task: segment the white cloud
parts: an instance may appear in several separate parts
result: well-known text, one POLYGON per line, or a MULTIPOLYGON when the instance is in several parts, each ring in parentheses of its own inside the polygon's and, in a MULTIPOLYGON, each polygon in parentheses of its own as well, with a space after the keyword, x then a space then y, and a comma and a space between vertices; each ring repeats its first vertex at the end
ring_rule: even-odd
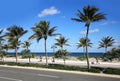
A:
POLYGON ((108 22, 105 22, 99 25, 105 26, 108 25, 108 22))
MULTIPOLYGON (((99 29, 92 29, 94 30, 89 30, 89 33, 95 33, 99 32, 99 29)), ((86 34, 86 31, 81 31, 80 34, 86 34)))
POLYGON ((54 37, 56 38, 54 39, 59 39, 60 37, 60 35, 58 35, 54 37))
POLYGON ((45 9, 38 14, 38 17, 44 17, 48 15, 52 15, 59 14, 61 12, 53 6, 52 7, 45 9))
POLYGON ((81 31, 80 34, 86 34, 86 31, 81 31))
POLYGON ((106 22, 105 22, 101 24, 100 25, 104 26, 112 24, 116 24, 118 22, 113 20, 112 21, 106 22))
POLYGON ((116 21, 114 21, 114 20, 109 23, 114 24, 118 22, 116 21))

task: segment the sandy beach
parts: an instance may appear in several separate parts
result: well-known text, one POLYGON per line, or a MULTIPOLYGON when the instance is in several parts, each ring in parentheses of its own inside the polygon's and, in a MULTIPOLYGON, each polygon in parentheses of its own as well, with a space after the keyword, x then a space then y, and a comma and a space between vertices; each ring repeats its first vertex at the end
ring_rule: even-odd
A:
MULTIPOLYGON (((105 67, 105 68, 109 67, 116 68, 120 68, 120 62, 105 62, 99 61, 99 63, 96 63, 96 60, 94 58, 90 58, 90 65, 96 67, 105 67)), ((65 63, 66 65, 77 66, 83 67, 87 66, 87 64, 85 60, 83 61, 81 61, 77 59, 72 57, 72 58, 68 59, 67 58, 65 63)), ((54 63, 52 57, 49 57, 48 59, 48 63, 51 64, 64 64, 64 63, 63 59, 55 59, 55 61, 54 63)), ((31 63, 35 63, 44 64, 46 63, 45 57, 43 57, 41 62, 40 63, 40 58, 38 57, 34 57, 36 58, 31 58, 31 63)), ((14 62, 17 60, 13 57, 8 57, 10 58, 5 57, 4 60, 6 62, 14 62)), ((19 63, 29 63, 29 59, 25 58, 27 59, 23 59, 19 57, 18 60, 19 63)), ((1 59, 0 61, 2 61, 1 59)))

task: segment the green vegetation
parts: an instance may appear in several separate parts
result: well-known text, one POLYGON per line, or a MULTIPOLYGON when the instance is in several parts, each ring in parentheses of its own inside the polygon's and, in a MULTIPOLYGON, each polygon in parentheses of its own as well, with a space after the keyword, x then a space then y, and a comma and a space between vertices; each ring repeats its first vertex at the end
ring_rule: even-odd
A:
POLYGON ((33 30, 34 34, 30 37, 28 38, 31 39, 37 39, 37 42, 39 42, 39 39, 40 41, 43 37, 44 41, 45 50, 46 58, 46 65, 48 65, 48 57, 47 50, 46 43, 48 36, 54 36, 59 35, 54 33, 56 31, 56 27, 54 27, 50 28, 50 22, 44 21, 40 21, 39 23, 34 26, 36 27, 30 28, 33 30))
POLYGON ((20 44, 24 45, 22 47, 26 49, 22 50, 21 54, 22 52, 22 58, 27 58, 25 57, 29 58, 29 64, 31 62, 31 58, 35 57, 34 56, 30 54, 30 52, 29 48, 31 44, 30 41, 23 41, 25 42, 20 44))
POLYGON ((116 48, 114 48, 104 54, 103 59, 105 61, 109 61, 116 60, 120 61, 120 47, 116 48))
POLYGON ((89 71, 88 69, 83 67, 82 69, 82 67, 74 66, 68 66, 57 64, 51 64, 47 65, 49 66, 35 63, 22 63, 8 62, 0 62, 0 65, 9 65, 13 66, 17 65, 18 66, 31 67, 39 67, 44 68, 57 69, 64 70, 77 71, 90 72, 96 73, 100 73, 102 71, 100 69, 96 68, 91 68, 89 71))
POLYGON ((17 56, 18 58, 18 53, 17 52, 19 47, 21 43, 21 41, 19 41, 20 37, 22 37, 26 32, 27 34, 27 30, 24 30, 22 27, 14 25, 8 28, 7 29, 8 33, 7 31, 3 37, 7 39, 8 39, 8 43, 12 46, 10 47, 15 50, 16 62, 18 61, 17 56))
POLYGON ((120 69, 110 68, 108 68, 108 70, 107 68, 105 72, 104 70, 104 73, 109 74, 113 74, 120 75, 120 69))
MULTIPOLYGON (((86 40, 86 38, 80 38, 78 43, 77 44, 77 48, 83 47, 83 52, 85 53, 86 40)), ((93 47, 91 46, 92 44, 90 41, 90 39, 88 39, 88 43, 87 46, 89 47, 93 47)), ((85 55, 84 54, 84 56, 85 56, 85 55)))
POLYGON ((78 18, 72 18, 72 20, 74 20, 78 22, 84 22, 85 24, 86 29, 87 27, 86 38, 86 47, 85 45, 86 49, 86 57, 87 61, 88 69, 90 69, 89 59, 88 52, 88 36, 91 23, 100 21, 101 20, 106 19, 105 16, 105 14, 97 12, 100 10, 98 8, 94 7, 87 5, 89 6, 85 6, 83 7, 83 11, 82 13, 79 9, 77 15, 78 18))
POLYGON ((68 66, 57 64, 49 64, 48 66, 40 64, 34 63, 22 63, 8 62, 0 62, 0 65, 6 65, 17 66, 15 65, 19 66, 30 67, 45 68, 56 69, 63 70, 76 71, 88 72, 97 73, 101 73, 102 72, 106 74, 113 74, 120 75, 120 69, 114 68, 106 68, 104 72, 103 69, 95 67, 91 67, 88 71, 88 69, 84 67, 72 66, 68 66))
POLYGON ((60 47, 60 49, 59 50, 55 52, 55 57, 59 58, 63 58, 64 64, 65 66, 66 55, 70 53, 65 49, 64 51, 63 46, 70 46, 68 43, 67 45, 68 39, 64 38, 66 37, 61 36, 57 39, 54 39, 58 42, 55 43, 55 45, 60 47))
MULTIPOLYGON (((35 55, 33 54, 24 54, 26 55, 22 55, 23 60, 25 58, 35 58, 35 55)), ((29 62, 30 64, 30 61, 29 62)))
POLYGON ((81 61, 87 60, 86 59, 86 57, 80 56, 76 58, 81 61))
POLYGON ((107 48, 111 46, 115 43, 115 39, 111 38, 113 37, 106 36, 108 37, 104 37, 100 40, 102 41, 99 41, 100 45, 99 43, 99 48, 105 48, 105 54, 107 52, 107 48))

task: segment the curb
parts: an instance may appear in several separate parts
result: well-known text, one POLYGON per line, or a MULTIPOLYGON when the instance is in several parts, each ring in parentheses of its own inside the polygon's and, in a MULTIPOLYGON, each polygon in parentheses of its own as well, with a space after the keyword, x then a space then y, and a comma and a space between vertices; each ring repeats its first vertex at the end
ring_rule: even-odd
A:
POLYGON ((102 77, 115 78, 120 78, 120 75, 104 74, 96 73, 82 72, 78 71, 80 72, 76 71, 75 71, 61 70, 51 69, 43 68, 29 67, 15 66, 4 65, 0 65, 0 67, 4 67, 15 68, 23 69, 27 69, 31 70, 29 69, 36 70, 46 71, 57 72, 66 73, 79 74, 85 75, 96 76, 102 77))

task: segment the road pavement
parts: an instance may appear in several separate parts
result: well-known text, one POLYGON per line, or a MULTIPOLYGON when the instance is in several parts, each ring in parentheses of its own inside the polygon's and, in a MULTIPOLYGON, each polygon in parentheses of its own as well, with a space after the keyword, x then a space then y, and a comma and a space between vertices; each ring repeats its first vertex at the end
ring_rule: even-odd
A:
POLYGON ((0 67, 0 81, 120 81, 120 78, 115 78, 109 77, 99 76, 91 75, 83 74, 79 74, 69 73, 59 72, 40 70, 26 69, 14 68, 4 67, 0 67))

